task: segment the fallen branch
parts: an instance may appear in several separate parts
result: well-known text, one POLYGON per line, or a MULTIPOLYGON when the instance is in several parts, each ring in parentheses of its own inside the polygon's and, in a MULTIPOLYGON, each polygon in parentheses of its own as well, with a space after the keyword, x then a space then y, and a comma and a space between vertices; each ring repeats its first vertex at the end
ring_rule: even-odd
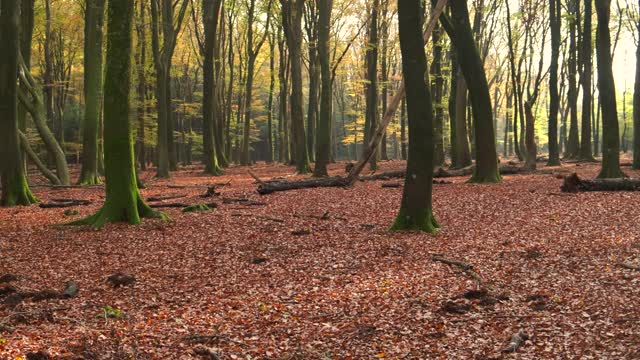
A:
POLYGON ((511 338, 509 343, 506 348, 502 349, 504 353, 515 353, 529 338, 529 336, 521 330, 519 330, 518 333, 514 334, 511 338))
POLYGON ((53 202, 47 203, 43 203, 39 204, 39 207, 44 209, 51 208, 64 208, 78 206, 86 206, 92 204, 92 201, 87 200, 69 199, 52 199, 53 202))
POLYGON ((462 261, 447 259, 440 255, 433 255, 431 259, 434 261, 439 262, 446 264, 450 266, 455 266, 461 268, 463 272, 473 279, 479 284, 483 284, 485 282, 480 275, 476 273, 473 269, 473 265, 467 263, 462 261))
POLYGON ((183 198, 187 197, 187 195, 181 194, 176 194, 174 195, 168 195, 164 196, 150 197, 145 200, 148 202, 156 202, 161 201, 174 199, 183 198))
MULTIPOLYGON (((173 202, 175 203, 163 203, 149 204, 149 207, 154 208, 186 208, 193 205, 191 204, 182 203, 178 202, 173 202)), ((203 204, 210 208, 217 208, 217 204, 215 203, 210 203, 206 204, 203 204)))
POLYGON ((231 216, 234 217, 253 217, 255 218, 267 220, 280 223, 284 223, 284 220, 279 218, 269 216, 265 215, 250 214, 242 213, 232 213, 231 216))
POLYGON ((617 265, 621 267, 629 270, 640 271, 640 266, 635 266, 626 262, 622 262, 617 265))
POLYGON ((608 191, 640 191, 640 178, 628 178, 606 179, 599 179, 587 180, 581 179, 575 172, 569 176, 565 177, 563 184, 561 187, 561 191, 570 193, 585 192, 608 191))
POLYGON ((268 204, 267 203, 255 201, 250 199, 244 198, 223 198, 223 203, 226 204, 232 204, 237 203, 248 206, 265 206, 268 204))

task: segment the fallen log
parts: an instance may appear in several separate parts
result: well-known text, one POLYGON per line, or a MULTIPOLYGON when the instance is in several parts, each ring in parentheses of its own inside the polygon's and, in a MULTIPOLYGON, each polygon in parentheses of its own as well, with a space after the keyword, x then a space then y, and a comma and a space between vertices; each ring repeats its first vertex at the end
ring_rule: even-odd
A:
POLYGON ((607 191, 640 191, 640 178, 627 178, 605 179, 587 179, 589 180, 582 179, 575 173, 565 177, 560 191, 569 193, 607 191))
MULTIPOLYGON (((191 206, 194 204, 189 204, 177 202, 173 202, 175 203, 161 203, 149 204, 147 205, 151 208, 186 208, 191 206)), ((203 204, 211 208, 217 208, 217 204, 215 203, 210 203, 206 204, 203 204)))
MULTIPOLYGON (((353 185, 348 177, 342 177, 338 176, 334 177, 317 178, 305 179, 296 181, 276 180, 270 180, 266 181, 259 179, 255 174, 249 173, 255 179, 258 186, 257 190, 259 194, 264 195, 282 191, 324 187, 347 187, 353 185)), ((473 173, 473 165, 462 169, 452 170, 446 170, 442 168, 437 168, 434 172, 434 178, 443 178, 469 176, 473 173)), ((371 175, 358 177, 358 181, 364 181, 387 180, 398 178, 404 178, 406 173, 403 169, 398 171, 392 171, 371 175)), ((500 166, 500 173, 504 175, 524 173, 527 171, 524 168, 513 165, 500 166)), ((442 184, 442 182, 433 182, 436 184, 442 184)))
POLYGON ((92 201, 87 200, 69 199, 63 199, 59 198, 57 199, 52 199, 52 202, 48 203, 43 203, 39 204, 39 207, 44 209, 51 208, 64 208, 78 206, 86 206, 92 204, 92 201))
POLYGON ((347 179, 340 177, 327 177, 325 178, 314 178, 291 182, 271 182, 269 183, 261 181, 257 189, 258 193, 262 195, 270 194, 275 192, 309 188, 328 187, 345 187, 349 185, 347 179))
POLYGON ((146 202, 156 202, 161 201, 174 199, 183 198, 187 197, 187 195, 181 194, 176 194, 174 195, 169 195, 163 196, 151 197, 147 198, 146 202))

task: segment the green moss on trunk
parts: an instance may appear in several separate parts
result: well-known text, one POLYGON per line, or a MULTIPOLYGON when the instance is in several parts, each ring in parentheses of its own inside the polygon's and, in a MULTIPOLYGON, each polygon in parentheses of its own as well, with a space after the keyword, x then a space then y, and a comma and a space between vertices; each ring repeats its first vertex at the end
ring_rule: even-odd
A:
POLYGON ((133 140, 131 134, 131 125, 129 119, 129 102, 122 99, 129 99, 131 75, 131 26, 133 14, 133 0, 123 0, 119 1, 109 1, 108 10, 109 16, 107 54, 104 93, 104 155, 106 178, 106 199, 102 208, 95 214, 87 218, 71 223, 71 225, 88 225, 98 228, 109 222, 127 222, 131 224, 139 224, 141 218, 155 218, 167 220, 167 216, 162 213, 152 210, 143 200, 138 189, 134 161, 133 140))
POLYGON ((2 195, 0 199, 0 206, 30 205, 38 201, 32 194, 27 182, 23 160, 23 153, 20 149, 19 135, 18 131, 17 84, 19 49, 19 33, 20 1, 0 1, 0 49, 3 59, 0 63, 0 160, 0 171, 2 195))

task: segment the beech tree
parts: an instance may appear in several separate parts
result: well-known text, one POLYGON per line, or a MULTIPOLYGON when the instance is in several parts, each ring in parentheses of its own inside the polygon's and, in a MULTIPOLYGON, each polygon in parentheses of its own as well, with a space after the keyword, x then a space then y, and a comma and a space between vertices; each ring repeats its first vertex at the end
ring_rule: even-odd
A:
POLYGON ((213 175, 220 175, 222 172, 218 163, 215 130, 215 118, 218 114, 217 110, 214 106, 217 86, 217 79, 215 75, 216 64, 214 60, 214 54, 217 43, 216 34, 222 1, 218 0, 202 0, 202 7, 204 31, 203 62, 203 104, 202 108, 203 114, 203 147, 205 167, 205 173, 213 175))
POLYGON ((102 107, 102 62, 103 55, 102 50, 104 7, 104 0, 86 0, 85 7, 84 74, 85 113, 83 131, 83 152, 81 173, 78 183, 84 185, 92 185, 101 183, 98 171, 98 129, 100 114, 102 107))
POLYGON ((0 199, 0 206, 30 205, 39 201, 31 192, 27 180, 20 145, 18 123, 17 88, 18 63, 20 48, 19 36, 20 32, 20 0, 0 0, 0 52, 4 58, 0 63, 0 159, 0 171, 2 195, 0 199))
POLYGON ((597 39, 596 50, 598 69, 598 87, 602 112, 603 135, 602 162, 602 168, 598 176, 600 178, 618 178, 624 176, 620 168, 620 143, 615 88, 615 84, 612 67, 611 39, 609 27, 611 0, 596 0, 595 5, 597 16, 597 39))
POLYGON ((295 158, 295 163, 297 171, 302 174, 311 172, 305 136, 304 123, 302 93, 302 20, 304 8, 304 0, 281 0, 283 26, 286 40, 289 51, 289 55, 291 70, 291 94, 290 98, 292 139, 295 158))
POLYGON ((466 0, 451 0, 451 21, 445 16, 441 17, 443 26, 449 35, 456 48, 461 69, 467 84, 473 109, 473 114, 476 142, 475 146, 476 154, 476 166, 470 181, 477 183, 495 183, 501 181, 501 176, 498 170, 498 163, 493 122, 493 113, 489 88, 482 60, 475 41, 469 20, 469 13, 466 0))
POLYGON ((434 155, 434 115, 429 83, 425 79, 425 71, 427 64, 422 31, 423 19, 420 0, 398 0, 398 17, 400 44, 402 55, 402 66, 405 85, 409 132, 408 160, 402 199, 400 210, 391 230, 419 230, 431 233, 437 232, 439 226, 432 213, 432 186, 434 155))
POLYGON ((127 222, 131 224, 139 224, 141 218, 149 218, 168 219, 165 214, 152 210, 144 201, 140 194, 137 184, 134 160, 133 143, 131 135, 130 110, 129 100, 131 79, 132 24, 134 9, 134 0, 108 0, 108 24, 104 92, 104 140, 106 195, 103 207, 95 214, 84 219, 73 222, 70 225, 88 225, 98 228, 109 222, 127 222))
POLYGON ((327 176, 327 165, 330 159, 331 133, 332 99, 332 82, 331 67, 329 55, 330 47, 330 36, 331 14, 333 4, 333 0, 318 0, 318 7, 319 16, 318 23, 318 53, 320 61, 321 84, 320 109, 320 115, 318 123, 317 132, 316 161, 314 171, 314 177, 327 176))

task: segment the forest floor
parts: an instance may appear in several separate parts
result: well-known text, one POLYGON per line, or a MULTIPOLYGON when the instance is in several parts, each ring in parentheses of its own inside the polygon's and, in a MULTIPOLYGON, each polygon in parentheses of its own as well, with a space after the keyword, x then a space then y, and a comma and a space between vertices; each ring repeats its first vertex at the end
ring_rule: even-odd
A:
MULTIPOLYGON (((353 189, 330 188, 299 190, 259 196, 246 168, 233 167, 217 178, 203 176, 199 167, 187 167, 168 180, 155 180, 150 170, 140 175, 147 185, 143 196, 187 195, 167 202, 218 203, 216 211, 183 214, 179 208, 166 210, 172 221, 145 220, 140 226, 113 224, 101 228, 55 226, 91 214, 99 208, 105 193, 102 187, 64 189, 35 185, 35 194, 46 203, 57 197, 91 200, 92 205, 75 207, 81 214, 67 217, 64 209, 42 209, 37 206, 0 209, 0 275, 13 274, 18 278, 0 286, 0 359, 16 359, 30 352, 45 351, 54 359, 198 359, 204 348, 218 352, 220 359, 319 359, 414 358, 431 359, 474 358, 640 358, 640 272, 618 266, 625 261, 640 265, 640 192, 561 194, 558 174, 509 175, 501 185, 471 185, 463 178, 446 179, 454 183, 434 185, 434 212, 443 229, 438 235, 387 231, 399 208, 402 188, 382 188, 382 181, 359 182, 353 189), (70 299, 34 297, 33 292, 46 289, 62 290, 69 279, 79 283, 79 295, 70 299), (463 269, 433 260, 435 255, 471 264, 489 293, 469 291, 480 287, 463 269), (135 284, 115 288, 104 281, 117 271, 135 276, 135 284), (512 356, 501 352, 520 329, 530 337, 512 356), (199 197, 215 182, 220 195, 205 199, 199 197), (254 200, 233 202, 230 198, 254 200)), ((250 169, 262 179, 292 175, 293 167, 259 164, 250 169)), ((598 164, 565 164, 559 171, 594 177, 598 164)), ((403 161, 382 162, 382 170, 403 169, 403 161)), ((331 167, 333 174, 343 174, 344 162, 331 167)), ((638 177, 640 173, 623 168, 630 175, 638 177)))

